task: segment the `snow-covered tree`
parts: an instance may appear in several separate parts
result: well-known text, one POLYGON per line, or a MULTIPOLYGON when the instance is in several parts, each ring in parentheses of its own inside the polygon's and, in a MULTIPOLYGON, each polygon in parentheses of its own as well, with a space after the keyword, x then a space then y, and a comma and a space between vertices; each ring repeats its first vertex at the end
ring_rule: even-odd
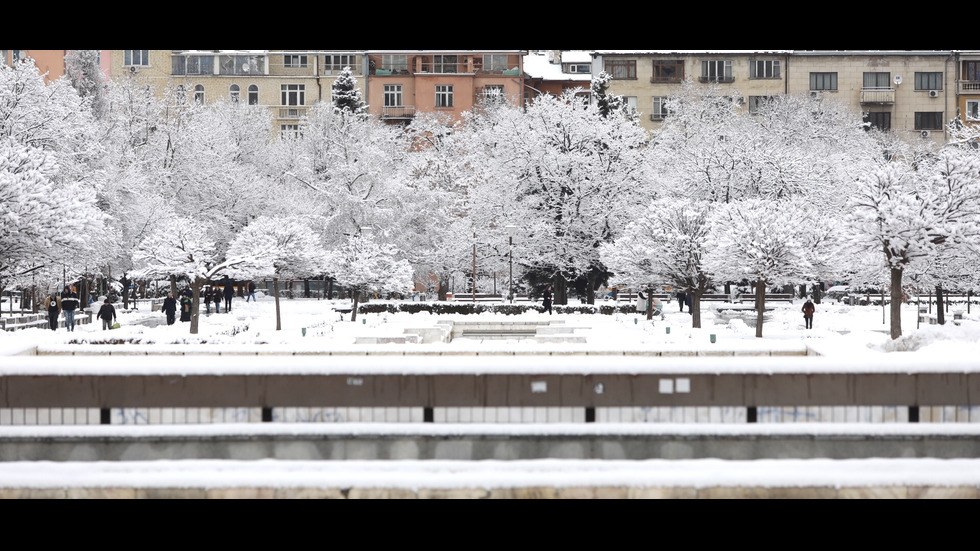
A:
POLYGON ((106 76, 102 71, 100 61, 100 52, 96 50, 70 50, 65 57, 65 75, 78 92, 80 97, 88 99, 94 116, 98 119, 103 118, 107 111, 108 107, 106 76))
POLYGON ((325 253, 321 248, 318 240, 308 224, 296 217, 281 218, 260 216, 248 224, 235 238, 230 245, 227 253, 228 257, 245 259, 244 262, 232 268, 229 273, 254 278, 272 278, 274 291, 276 310, 276 329, 281 330, 281 320, 279 298, 279 280, 283 277, 308 277, 322 272, 325 253))
POLYGON ((166 221, 154 230, 138 245, 132 257, 139 276, 146 277, 155 276, 159 277, 170 276, 185 277, 189 280, 192 293, 192 303, 190 333, 196 335, 198 331, 200 291, 204 284, 230 267, 246 262, 246 258, 234 257, 223 260, 219 256, 215 240, 212 236, 213 230, 208 224, 188 218, 176 217, 166 221))
POLYGON ((720 205, 712 215, 709 240, 712 244, 703 259, 705 269, 715 280, 730 281, 748 280, 755 283, 757 316, 756 336, 762 338, 765 290, 768 285, 783 285, 804 279, 813 279, 814 267, 811 261, 814 246, 813 229, 820 222, 813 207, 800 201, 783 201, 777 203, 756 198, 720 205))
POLYGON ((338 248, 328 251, 324 264, 327 269, 340 284, 351 290, 353 301, 351 321, 355 321, 360 293, 372 291, 400 293, 408 293, 413 285, 413 270, 408 260, 398 259, 398 251, 390 245, 376 241, 370 231, 353 234, 338 248))
POLYGON ((354 76, 350 67, 344 67, 331 86, 331 97, 334 107, 338 113, 343 114, 364 117, 367 113, 368 106, 362 100, 360 89, 357 86, 357 80, 354 76))
MULTIPOLYGON (((639 212, 635 218, 615 241, 599 247, 603 262, 614 272, 613 281, 641 289, 666 284, 688 293, 692 298, 692 327, 701 328, 700 297, 708 287, 709 279, 702 262, 707 248, 714 246, 709 241, 709 213, 710 203, 667 199, 652 201, 645 210, 639 212)), ((652 308, 648 308, 648 317, 652 316, 652 308)))

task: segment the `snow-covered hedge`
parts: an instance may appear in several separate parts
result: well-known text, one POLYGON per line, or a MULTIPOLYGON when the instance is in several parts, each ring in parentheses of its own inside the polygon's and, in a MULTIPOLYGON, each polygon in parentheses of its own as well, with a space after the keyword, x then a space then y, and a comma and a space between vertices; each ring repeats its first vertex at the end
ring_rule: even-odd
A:
MULTIPOLYGON (((429 313, 435 315, 447 315, 458 314, 463 315, 489 313, 508 315, 518 315, 528 312, 541 311, 541 306, 532 304, 495 304, 473 303, 450 303, 435 302, 431 303, 413 303, 409 304, 391 303, 372 303, 360 305, 358 309, 358 314, 399 313, 429 313)), ((636 313, 635 305, 580 305, 576 306, 560 305, 555 305, 552 309, 555 314, 592 314, 611 315, 616 313, 627 314, 636 313)))

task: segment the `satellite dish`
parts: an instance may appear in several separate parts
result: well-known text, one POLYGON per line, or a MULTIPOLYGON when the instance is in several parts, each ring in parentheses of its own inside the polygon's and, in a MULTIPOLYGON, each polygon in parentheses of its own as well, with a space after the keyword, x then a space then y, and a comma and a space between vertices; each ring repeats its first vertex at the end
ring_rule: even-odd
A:
POLYGON ((900 75, 896 75, 894 78, 894 82, 896 85, 900 85, 902 82, 902 78, 900 75))
POLYGON ((249 67, 248 63, 244 63, 242 66, 242 70, 245 72, 247 72, 249 71, 249 67))

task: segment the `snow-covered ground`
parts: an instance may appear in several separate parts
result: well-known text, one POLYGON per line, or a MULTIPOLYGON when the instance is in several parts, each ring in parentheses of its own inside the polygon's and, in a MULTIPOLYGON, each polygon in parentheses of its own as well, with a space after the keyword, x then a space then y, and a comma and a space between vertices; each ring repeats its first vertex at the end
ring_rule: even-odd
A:
MULTIPOLYGON (((275 330, 274 300, 264 296, 256 303, 235 298, 231 313, 202 315, 199 335, 189 335, 187 323, 163 324, 163 314, 145 309, 120 314, 121 329, 103 332, 100 324, 78 326, 74 332, 31 329, 0 334, 0 356, 35 346, 51 350, 96 350, 102 347, 150 347, 163 353, 169 349, 238 351, 253 347, 266 350, 320 351, 423 350, 458 351, 530 351, 554 347, 566 352, 635 349, 711 350, 726 347, 736 350, 796 350, 809 347, 827 357, 851 361, 860 357, 974 359, 980 351, 980 316, 975 307, 958 325, 917 327, 917 309, 911 305, 903 308, 903 338, 892 342, 888 336, 887 313, 879 306, 851 306, 834 302, 818 305, 813 330, 805 330, 799 304, 774 303, 760 340, 751 326, 740 318, 726 318, 717 310, 731 305, 705 303, 702 329, 690 329, 690 314, 679 312, 676 302, 665 305, 666 320, 649 323, 640 315, 526 314, 522 315, 432 316, 425 314, 360 314, 354 323, 332 310, 350 305, 346 301, 282 300, 282 331, 275 330), (406 328, 426 327, 445 317, 467 321, 492 317, 502 321, 560 319, 586 337, 586 343, 537 343, 530 341, 460 339, 448 344, 354 344, 358 336, 401 336, 406 328), (130 344, 97 344, 109 338, 130 344)), ((459 488, 535 485, 575 486, 579 485, 718 486, 897 485, 980 486, 980 460, 892 459, 810 460, 721 461, 715 460, 617 462, 560 460, 506 462, 396 461, 305 462, 301 461, 188 461, 25 463, 0 463, 0 487, 124 486, 134 484, 150 487, 237 485, 279 487, 302 483, 327 486, 459 488)), ((71 361, 75 365, 87 363, 76 355, 71 361)), ((104 430, 99 427, 78 427, 82 430, 104 430)))

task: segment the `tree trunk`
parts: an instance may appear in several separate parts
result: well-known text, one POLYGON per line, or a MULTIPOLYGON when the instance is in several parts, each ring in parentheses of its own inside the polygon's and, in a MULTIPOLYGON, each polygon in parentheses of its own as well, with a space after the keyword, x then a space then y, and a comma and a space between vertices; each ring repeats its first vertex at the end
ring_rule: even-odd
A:
MULTIPOLYGON (((943 289, 941 285, 937 285, 936 288, 937 317, 937 322, 940 326, 945 324, 945 311, 944 304, 943 289)), ((948 297, 944 300, 948 301, 948 297)))
POLYGON ((356 321, 356 317, 359 299, 360 291, 355 290, 350 293, 353 295, 353 300, 352 315, 351 320, 352 322, 356 321))
POLYGON ((765 300, 765 283, 762 279, 756 282, 756 300, 757 318, 756 337, 760 338, 762 337, 765 300))
POLYGON ((647 320, 652 320, 653 314, 653 296, 652 298, 653 291, 652 287, 648 287, 646 291, 646 306, 647 320))
POLYGON ((890 295, 891 299, 890 312, 890 320, 891 322, 890 335, 893 340, 902 336, 901 318, 902 292, 902 286, 903 268, 892 267, 890 271, 891 280, 890 287, 890 295))
POLYGON ((278 277, 273 275, 273 283, 275 299, 276 321, 276 329, 277 331, 281 330, 280 301, 279 292, 278 277))
POLYGON ((554 300, 553 304, 558 305, 567 305, 568 301, 567 290, 567 282, 564 276, 560 274, 555 276, 554 295, 554 300))
MULTIPOLYGON (((595 292, 597 288, 599 274, 592 270, 589 271, 587 278, 587 284, 586 303, 590 305, 595 305, 595 292)), ((648 309, 648 319, 650 319, 650 313, 648 309)))
POLYGON ((198 334, 199 324, 199 306, 200 292, 201 288, 206 281, 205 279, 196 276, 193 282, 191 283, 192 291, 191 319, 190 324, 190 334, 198 334))
POLYGON ((700 298, 705 289, 702 287, 694 290, 690 292, 691 299, 691 303, 689 310, 692 316, 692 328, 701 328, 701 321, 700 298))
POLYGON ((128 310, 129 298, 129 291, 128 289, 130 280, 124 274, 120 281, 122 288, 121 292, 123 301, 123 308, 128 310))
POLYGON ((179 296, 177 288, 177 280, 176 275, 171 274, 169 278, 170 280, 170 291, 175 298, 179 296))

